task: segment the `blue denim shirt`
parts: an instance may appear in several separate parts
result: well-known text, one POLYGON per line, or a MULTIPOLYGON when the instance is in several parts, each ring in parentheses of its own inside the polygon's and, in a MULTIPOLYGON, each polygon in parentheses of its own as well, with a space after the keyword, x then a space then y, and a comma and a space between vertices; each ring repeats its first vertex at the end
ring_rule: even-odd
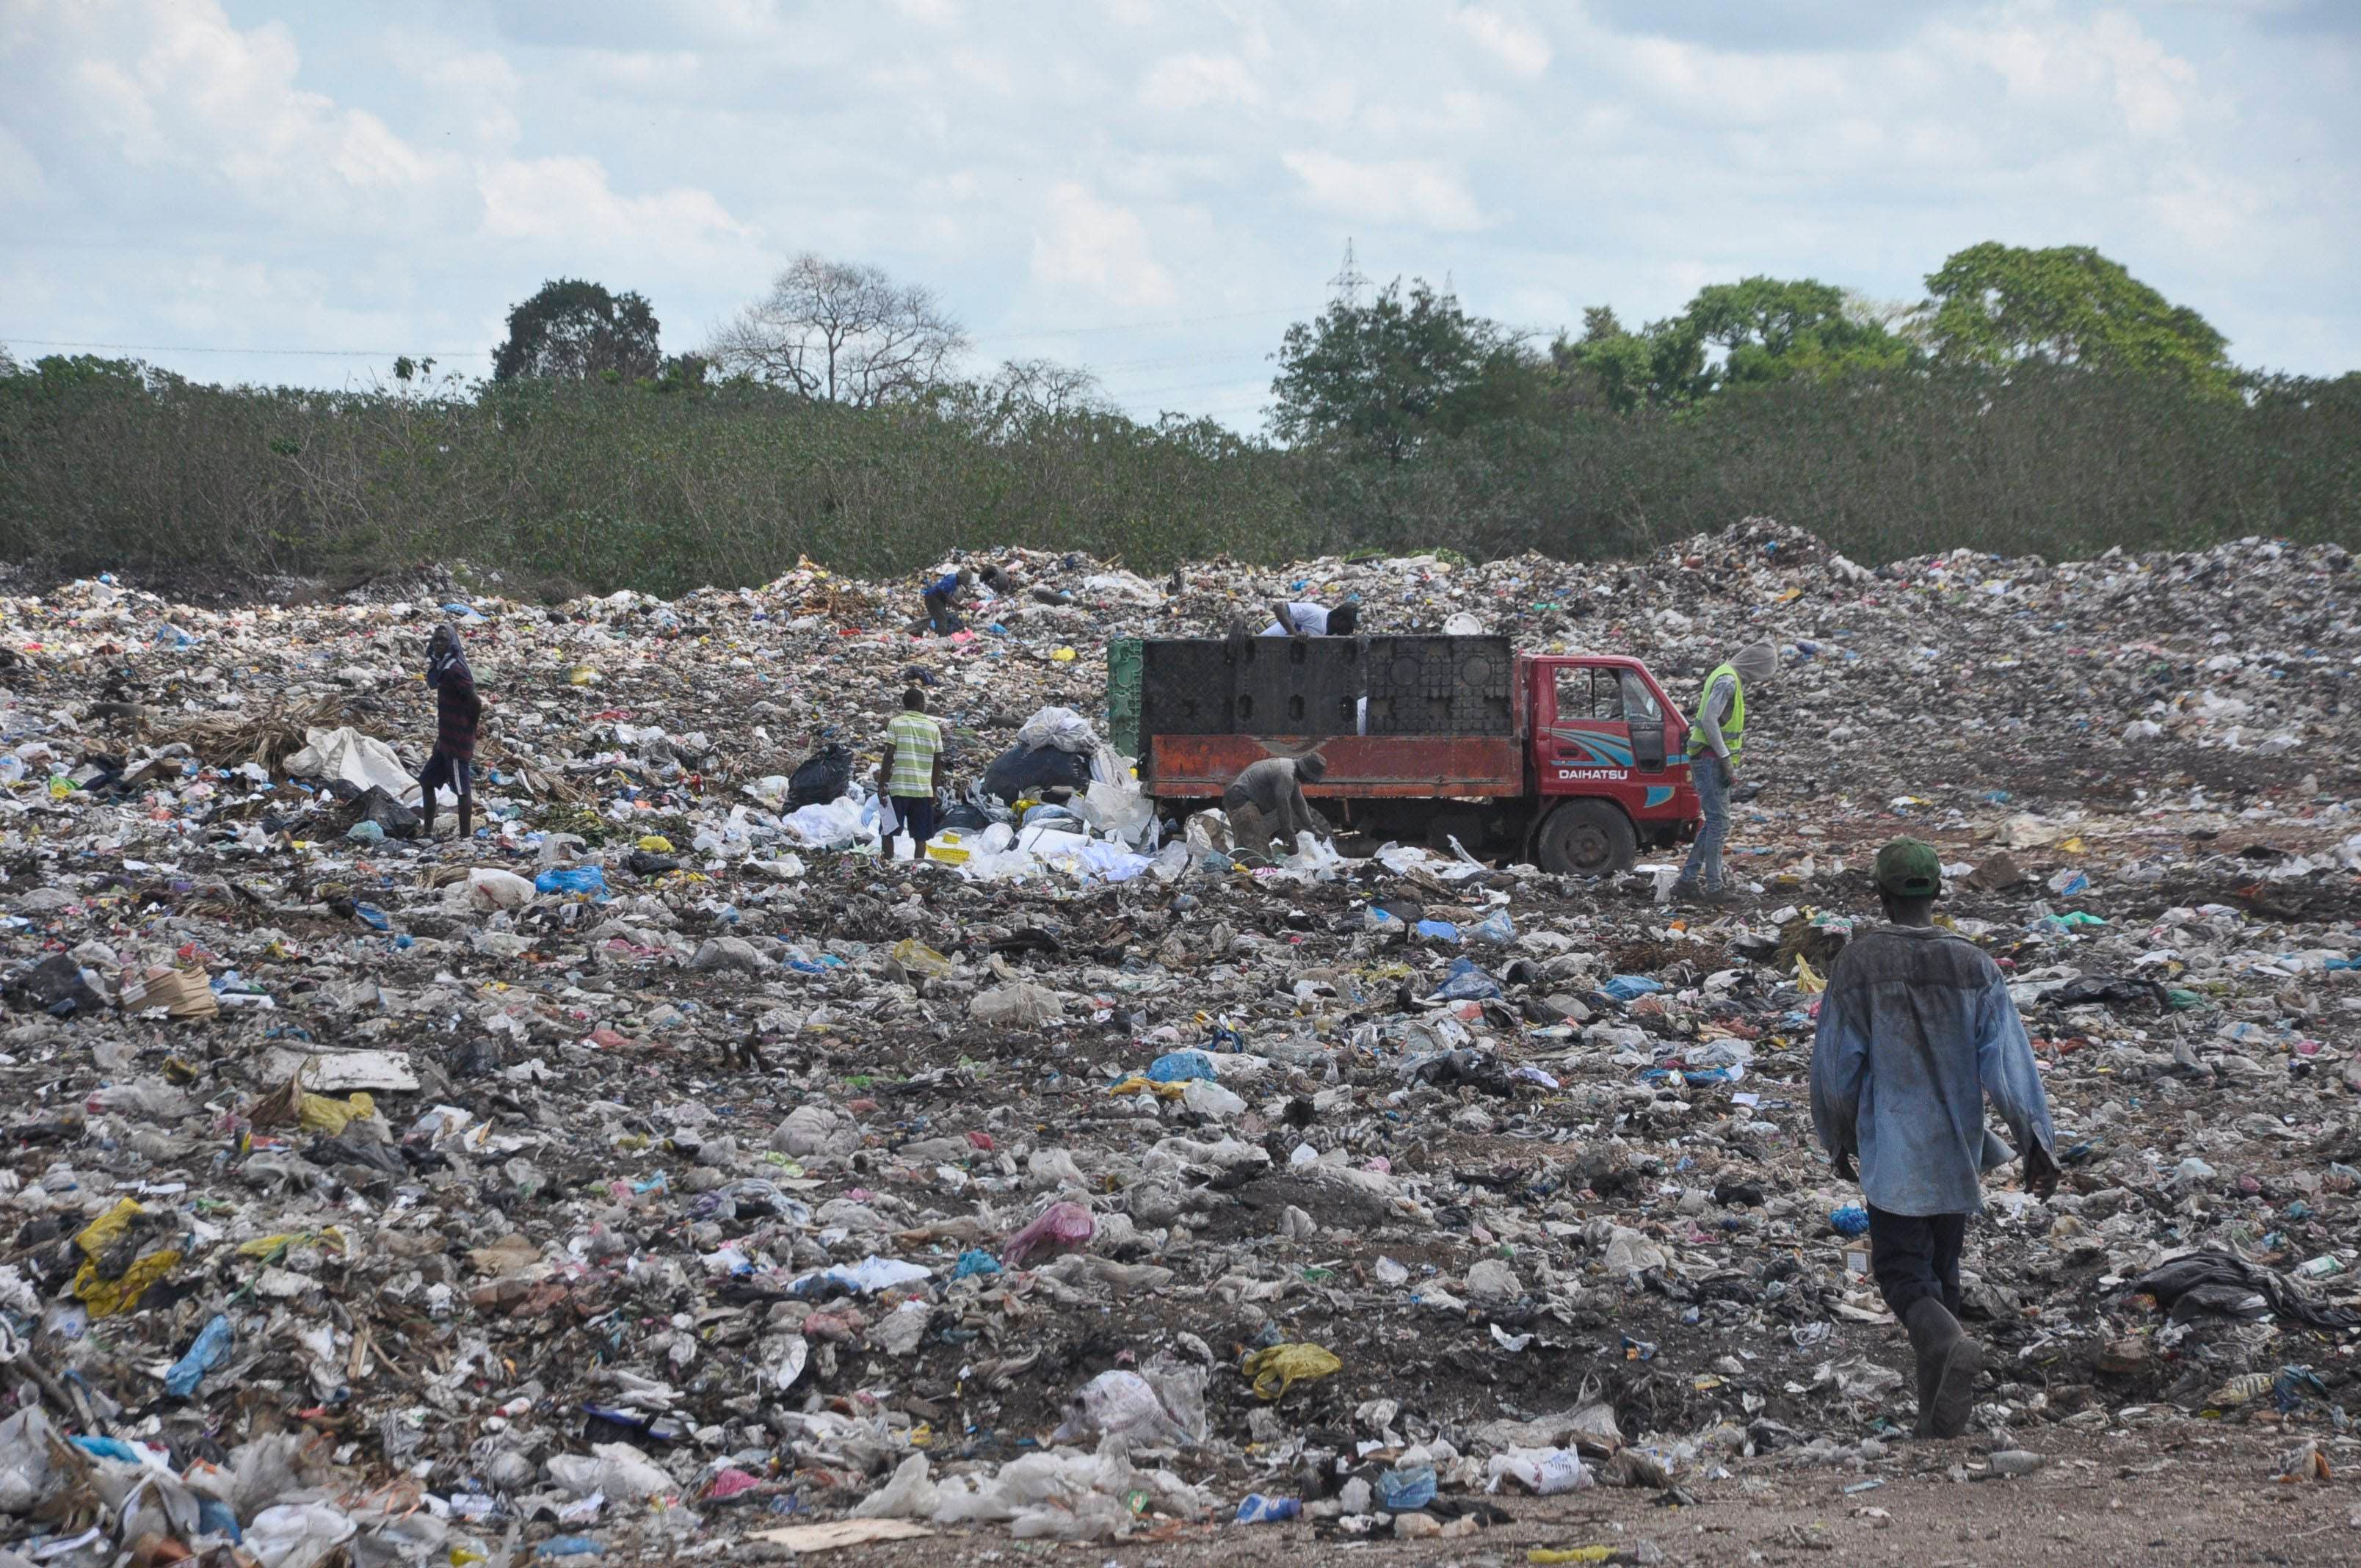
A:
POLYGON ((1838 958, 1820 1007, 1811 1069, 1813 1115, 1817 1136, 1831 1154, 1855 1153, 1865 1201, 1893 1213, 1917 1216, 1981 1212, 1981 1171, 2000 1161, 2001 1150, 1988 1151, 1982 1104, 1987 1095, 2020 1147, 2055 1147, 2050 1118, 2027 1036, 1998 967, 1971 942, 1940 928, 1882 926, 1857 936, 1838 958))

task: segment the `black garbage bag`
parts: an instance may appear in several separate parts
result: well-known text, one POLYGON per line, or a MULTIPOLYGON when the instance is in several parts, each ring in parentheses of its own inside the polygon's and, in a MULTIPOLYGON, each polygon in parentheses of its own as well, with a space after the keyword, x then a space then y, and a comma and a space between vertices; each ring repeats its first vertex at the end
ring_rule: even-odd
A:
POLYGON ((789 804, 796 807, 834 801, 849 793, 854 765, 851 751, 841 742, 830 741, 820 747, 796 767, 790 778, 789 804))
POLYGON ((1049 747, 1033 748, 1016 745, 1003 752, 986 768, 981 786, 983 793, 1009 804, 1026 795, 1039 798, 1043 791, 1053 789, 1078 790, 1086 788, 1091 781, 1090 757, 1049 747))
POLYGON ((940 828, 963 832, 980 832, 990 826, 990 819, 981 808, 972 804, 962 801, 948 808, 940 816, 938 825, 940 828))
POLYGON ((102 1011, 105 1002, 85 982, 80 965, 69 955, 59 952, 9 981, 5 989, 6 1000, 20 1010, 46 1012, 60 1017, 102 1011))
POLYGON ((2149 1294, 2174 1318, 2184 1321, 2208 1315, 2251 1321, 2273 1314, 2292 1318, 2317 1328, 2334 1330, 2361 1326, 2361 1310, 2327 1302, 2293 1279, 2221 1250, 2208 1247, 2170 1260, 2124 1285, 2124 1294, 2149 1294))
POLYGON ((404 839, 414 838, 421 829, 421 819, 418 814, 379 786, 371 785, 357 801, 356 820, 374 821, 388 838, 404 839))

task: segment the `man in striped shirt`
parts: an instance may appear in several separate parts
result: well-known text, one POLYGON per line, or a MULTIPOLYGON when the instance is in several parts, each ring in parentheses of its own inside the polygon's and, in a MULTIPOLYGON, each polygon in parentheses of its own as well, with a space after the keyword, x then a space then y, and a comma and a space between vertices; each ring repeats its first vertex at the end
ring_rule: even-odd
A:
POLYGON ((899 830, 909 834, 921 847, 934 836, 936 792, 944 782, 943 737, 939 725, 926 713, 923 692, 914 685, 904 692, 901 711, 890 723, 880 766, 885 792, 899 830))

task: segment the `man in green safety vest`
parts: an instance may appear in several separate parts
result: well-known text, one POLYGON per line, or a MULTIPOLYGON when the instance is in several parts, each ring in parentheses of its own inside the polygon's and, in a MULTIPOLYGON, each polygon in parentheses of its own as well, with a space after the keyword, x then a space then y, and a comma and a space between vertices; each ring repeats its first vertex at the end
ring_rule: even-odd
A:
POLYGON ((1708 674, 1687 740, 1692 780, 1702 806, 1703 825, 1672 893, 1676 899, 1719 905, 1722 902, 1722 850, 1727 837, 1730 793, 1743 748, 1747 689, 1770 681, 1779 667, 1776 643, 1766 640, 1747 646, 1708 674))

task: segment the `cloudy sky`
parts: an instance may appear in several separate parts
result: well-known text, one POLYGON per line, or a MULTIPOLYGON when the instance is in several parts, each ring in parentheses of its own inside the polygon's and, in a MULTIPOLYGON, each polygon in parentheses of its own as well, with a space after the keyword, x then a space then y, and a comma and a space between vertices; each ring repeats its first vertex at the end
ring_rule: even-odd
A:
POLYGON ((354 385, 410 352, 480 375, 509 307, 551 276, 581 275, 652 299, 671 350, 692 348, 798 250, 872 262, 937 288, 973 332, 980 359, 1043 356, 1091 365, 1123 405, 1258 424, 1279 334, 1322 305, 1349 236, 1367 275, 1449 277, 1469 308, 1546 334, 1605 302, 1632 322, 1670 313, 1700 284, 1756 272, 1812 276, 1903 302, 1949 251, 1978 241, 2093 244, 2224 330, 2241 363, 2332 374, 2361 366, 2353 264, 2361 246, 2361 0, 1913 1, 1872 0, 416 0, 401 7, 229 0, 0 0, 0 338, 22 359, 72 345, 112 345, 202 378, 354 385))

